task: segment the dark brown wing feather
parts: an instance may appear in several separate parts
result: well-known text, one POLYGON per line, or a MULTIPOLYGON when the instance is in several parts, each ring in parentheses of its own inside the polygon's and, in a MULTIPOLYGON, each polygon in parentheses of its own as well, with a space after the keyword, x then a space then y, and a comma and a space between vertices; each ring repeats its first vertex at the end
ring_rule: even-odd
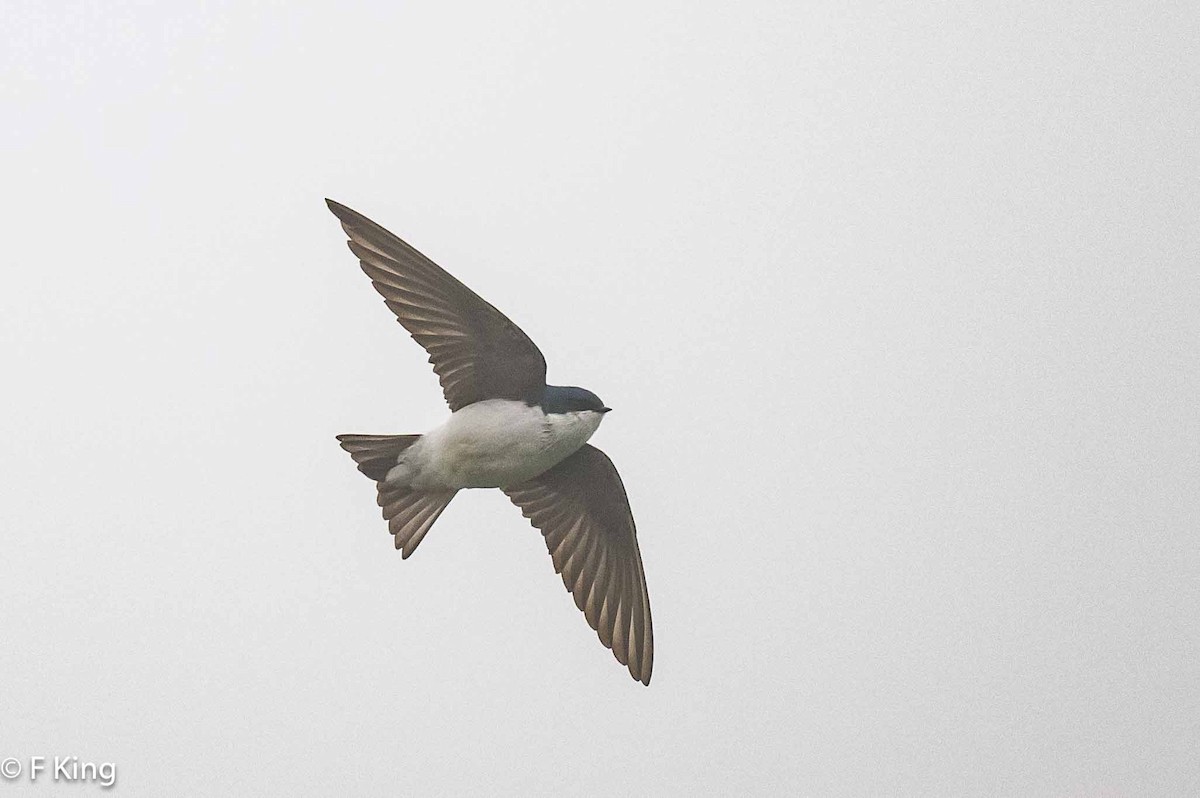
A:
POLYGON ((441 268, 392 233, 353 210, 327 199, 330 210, 338 217, 349 238, 349 245, 377 290, 403 326, 426 351, 443 388, 444 395, 452 411, 484 399, 500 398, 539 402, 545 385, 546 364, 542 353, 523 331, 503 314, 441 268))
POLYGON ((602 451, 588 444, 539 477, 503 490, 543 534, 556 571, 604 645, 609 648, 635 679, 649 685, 653 661, 653 634, 649 601, 634 521, 624 487, 613 464, 602 451))

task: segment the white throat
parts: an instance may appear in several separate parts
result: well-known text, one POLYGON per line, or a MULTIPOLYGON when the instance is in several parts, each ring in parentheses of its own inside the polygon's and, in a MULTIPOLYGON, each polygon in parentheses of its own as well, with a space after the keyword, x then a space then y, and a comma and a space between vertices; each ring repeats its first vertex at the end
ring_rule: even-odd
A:
POLYGON ((563 457, 572 453, 588 441, 598 428, 605 414, 594 411, 587 410, 562 413, 550 413, 545 416, 548 436, 554 449, 565 451, 563 457))

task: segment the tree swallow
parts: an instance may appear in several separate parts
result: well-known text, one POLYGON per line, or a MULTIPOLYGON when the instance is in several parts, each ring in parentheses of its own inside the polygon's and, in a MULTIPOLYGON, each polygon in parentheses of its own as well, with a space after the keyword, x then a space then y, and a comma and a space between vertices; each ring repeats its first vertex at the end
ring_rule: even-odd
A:
POLYGON ((362 215, 332 200, 325 200, 349 237, 349 247, 399 322, 428 353, 452 413, 444 424, 422 435, 337 435, 337 439, 366 475, 377 483, 378 502, 403 559, 409 557, 459 490, 466 488, 500 488, 543 535, 555 569, 600 640, 635 679, 649 685, 654 655, 651 612, 634 522, 623 483, 606 454, 587 443, 609 410, 594 393, 581 388, 547 385, 545 357, 527 335, 502 313, 404 241, 362 215))

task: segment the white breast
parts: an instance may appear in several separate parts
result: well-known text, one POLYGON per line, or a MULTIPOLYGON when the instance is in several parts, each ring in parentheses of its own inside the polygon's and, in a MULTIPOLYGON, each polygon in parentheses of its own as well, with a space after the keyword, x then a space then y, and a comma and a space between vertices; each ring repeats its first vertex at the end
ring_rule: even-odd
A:
POLYGON ((604 414, 591 411, 546 415, 540 407, 513 400, 484 400, 454 412, 446 423, 426 434, 406 452, 400 464, 389 472, 387 481, 400 481, 421 489, 452 489, 474 487, 501 487, 517 484, 544 472, 581 447, 598 428, 604 414))

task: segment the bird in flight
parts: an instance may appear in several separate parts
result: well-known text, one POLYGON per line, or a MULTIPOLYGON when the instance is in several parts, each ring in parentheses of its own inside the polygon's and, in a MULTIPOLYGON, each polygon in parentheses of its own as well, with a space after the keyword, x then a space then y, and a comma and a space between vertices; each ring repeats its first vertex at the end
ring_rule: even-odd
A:
POLYGON ((614 465, 602 451, 586 443, 610 409, 590 390, 546 384, 545 358, 530 338, 501 312, 404 241, 361 214, 332 200, 325 200, 349 237, 348 245, 398 321, 427 352, 452 414, 442 425, 424 434, 394 435, 343 434, 336 437, 364 474, 377 483, 377 500, 403 559, 410 556, 461 488, 500 488, 543 535, 555 569, 592 628, 634 679, 649 685, 653 659, 652 621, 644 572, 627 495, 614 465))

